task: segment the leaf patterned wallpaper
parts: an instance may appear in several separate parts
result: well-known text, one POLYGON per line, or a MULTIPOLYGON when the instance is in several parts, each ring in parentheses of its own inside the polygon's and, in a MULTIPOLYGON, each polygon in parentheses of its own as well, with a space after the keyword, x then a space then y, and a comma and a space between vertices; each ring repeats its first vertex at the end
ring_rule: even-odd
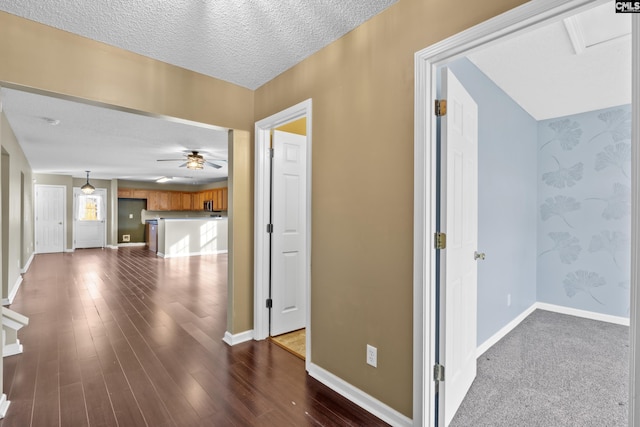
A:
POLYGON ((537 297, 538 301, 618 316, 629 317, 630 251, 630 227, 631 105, 626 105, 538 122, 538 249, 537 278, 537 297))

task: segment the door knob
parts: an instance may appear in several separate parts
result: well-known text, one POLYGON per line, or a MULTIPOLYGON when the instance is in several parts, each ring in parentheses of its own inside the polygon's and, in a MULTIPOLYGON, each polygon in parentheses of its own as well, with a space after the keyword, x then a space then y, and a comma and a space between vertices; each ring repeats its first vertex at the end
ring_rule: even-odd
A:
POLYGON ((484 260, 485 258, 485 253, 474 251, 474 260, 479 260, 477 259, 484 260))

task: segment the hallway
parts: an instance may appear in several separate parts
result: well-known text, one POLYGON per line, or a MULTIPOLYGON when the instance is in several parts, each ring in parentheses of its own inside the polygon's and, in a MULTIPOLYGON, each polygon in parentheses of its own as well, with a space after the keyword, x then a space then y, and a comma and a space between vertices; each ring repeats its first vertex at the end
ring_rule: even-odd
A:
POLYGON ((36 256, 10 308, 29 317, 30 323, 18 333, 25 353, 4 359, 4 390, 11 402, 6 418, 0 422, 0 427, 95 426, 304 426, 387 425, 305 374, 304 361, 267 341, 253 341, 229 347, 222 340, 226 326, 227 284, 227 255, 162 259, 141 248, 121 248, 117 250, 86 249, 64 254, 45 254, 36 256))

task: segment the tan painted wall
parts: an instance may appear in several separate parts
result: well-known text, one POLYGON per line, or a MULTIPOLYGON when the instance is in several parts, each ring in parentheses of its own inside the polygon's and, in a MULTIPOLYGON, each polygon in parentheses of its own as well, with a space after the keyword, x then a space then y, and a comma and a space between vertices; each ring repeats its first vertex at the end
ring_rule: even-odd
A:
POLYGON ((2 289, 1 298, 7 298, 10 291, 20 278, 21 271, 25 266, 34 251, 33 194, 32 175, 31 168, 8 122, 4 113, 0 113, 0 144, 9 156, 9 170, 7 175, 9 182, 9 207, 1 212, 2 218, 8 218, 8 235, 2 235, 3 240, 8 239, 8 253, 6 257, 8 269, 8 281, 2 289), (24 181, 24 189, 22 189, 21 181, 24 181))
POLYGON ((12 15, 0 11, 0 81, 96 102, 156 114, 180 118, 230 128, 253 129, 253 94, 251 90, 158 61, 12 15))
POLYGON ((227 312, 227 331, 235 334, 253 329, 253 196, 253 146, 251 134, 245 131, 231 131, 229 137, 229 166, 228 217, 229 231, 228 288, 228 305, 231 309, 227 312))
POLYGON ((414 78, 414 52, 520 4, 523 0, 464 0, 454 3, 443 0, 401 0, 390 8, 257 90, 255 96, 255 120, 262 119, 308 98, 313 99, 312 208, 312 267, 311 300, 312 362, 327 370, 406 415, 412 417, 412 301, 414 78), (378 347, 378 368, 373 368, 365 364, 366 343, 378 347), (380 215, 381 208, 386 208, 394 215, 380 215))

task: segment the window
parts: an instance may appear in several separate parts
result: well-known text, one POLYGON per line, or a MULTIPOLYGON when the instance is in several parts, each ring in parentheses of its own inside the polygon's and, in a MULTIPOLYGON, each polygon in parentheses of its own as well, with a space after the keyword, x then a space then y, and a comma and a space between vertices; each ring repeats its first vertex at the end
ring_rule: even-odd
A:
POLYGON ((99 195, 78 195, 77 214, 77 219, 84 221, 103 221, 104 215, 102 205, 102 197, 99 195))

